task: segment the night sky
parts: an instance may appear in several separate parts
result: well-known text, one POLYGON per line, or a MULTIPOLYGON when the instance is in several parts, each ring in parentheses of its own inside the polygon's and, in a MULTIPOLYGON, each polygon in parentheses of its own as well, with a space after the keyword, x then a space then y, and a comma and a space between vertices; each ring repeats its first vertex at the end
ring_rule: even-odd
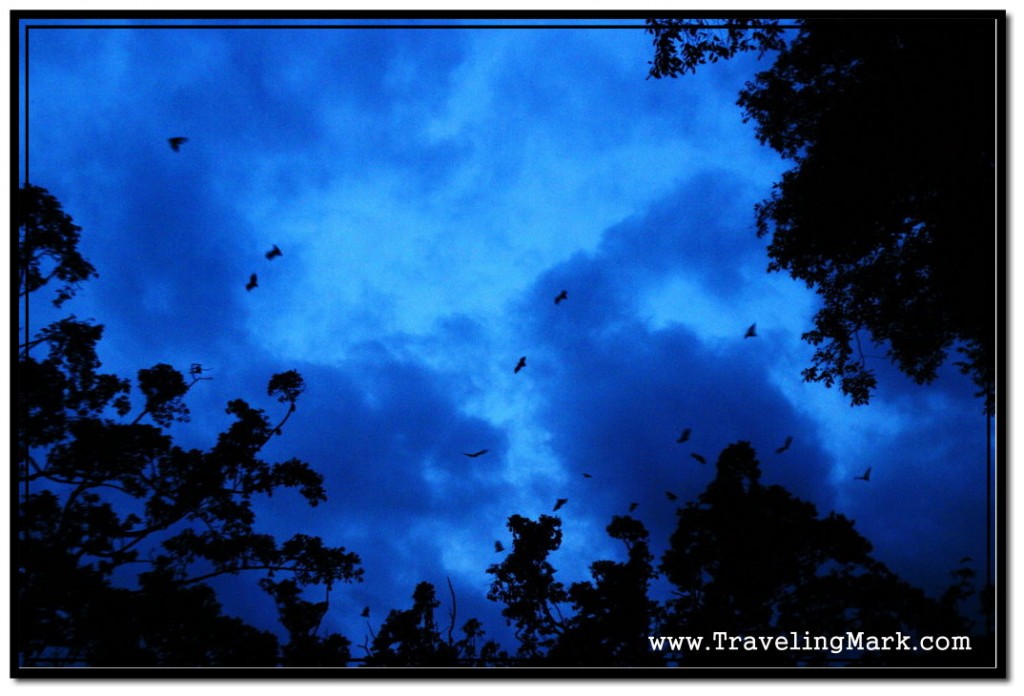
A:
MULTIPOLYGON (((30 181, 49 190, 83 229, 80 250, 99 272, 60 312, 34 314, 33 325, 73 313, 106 326, 98 351, 106 371, 133 378, 138 370, 164 361, 184 372, 196 362, 211 370, 187 395, 192 421, 172 429, 179 445, 208 449, 230 421, 225 404, 240 397, 278 422, 285 408, 265 394, 270 375, 296 368, 309 386, 285 428, 261 453, 268 462, 299 457, 324 474, 329 501, 313 509, 287 491, 258 505, 264 529, 285 538, 302 531, 360 554, 366 581, 334 588, 324 626, 353 640, 353 657, 369 631, 359 612, 369 605, 374 631, 391 608, 408 609, 416 582, 434 583, 445 617, 451 577, 462 622, 474 615, 507 648, 514 648, 498 606, 486 599, 495 540, 511 546, 505 520, 514 513, 536 519, 562 497, 563 547, 550 558, 564 584, 586 579, 591 561, 625 556, 604 527, 635 500, 659 561, 676 519, 666 489, 690 501, 710 482, 719 451, 744 439, 756 448, 766 484, 779 484, 827 512, 845 513, 893 571, 935 596, 947 586, 961 556, 973 556, 984 579, 986 422, 972 384, 949 365, 934 384, 919 387, 888 364, 882 347, 864 348, 880 385, 869 406, 853 408, 838 390, 801 382, 813 348, 801 341, 818 303, 812 291, 785 275, 767 273, 766 240, 755 237, 753 208, 789 164, 758 142, 735 102, 743 83, 770 63, 745 55, 676 80, 645 80, 653 49, 639 19, 634 30, 332 29, 33 29, 30 47, 30 181), (177 153, 167 145, 171 136, 188 137, 177 153), (871 466, 870 482, 853 480, 871 466), (284 255, 265 259, 274 244, 284 255), (260 286, 245 290, 251 272, 260 286)), ((252 578, 220 582, 225 611, 276 629, 276 610, 252 578)))

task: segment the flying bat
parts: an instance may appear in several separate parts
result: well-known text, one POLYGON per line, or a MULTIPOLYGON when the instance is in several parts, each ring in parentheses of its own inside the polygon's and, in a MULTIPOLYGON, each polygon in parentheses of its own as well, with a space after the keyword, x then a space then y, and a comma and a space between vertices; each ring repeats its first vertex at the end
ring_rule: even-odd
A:
POLYGON ((250 277, 249 281, 245 286, 247 291, 251 291, 254 288, 258 287, 257 278, 257 274, 253 273, 250 277))
POLYGON ((692 429, 691 428, 687 428, 683 430, 680 436, 676 441, 678 443, 683 443, 689 440, 692 429))
POLYGON ((486 449, 482 449, 474 453, 462 453, 466 456, 471 458, 475 458, 487 453, 490 450, 486 449))
POLYGON ((271 260, 276 257, 282 256, 284 254, 280 250, 276 244, 265 254, 265 255, 268 260, 271 260))
POLYGON ((554 302, 557 305, 562 301, 567 299, 567 290, 563 290, 555 297, 554 302))
POLYGON ((552 511, 557 511, 569 501, 565 498, 560 498, 556 500, 557 501, 552 511))
POLYGON ((638 502, 631 502, 629 508, 629 512, 632 512, 636 510, 638 506, 638 502))
POLYGON ((665 491, 665 495, 670 501, 674 501, 678 499, 677 495, 670 491, 665 491))
POLYGON ((497 539, 494 543, 494 548, 496 553, 501 553, 505 551, 505 548, 502 543, 498 540, 497 539))
POLYGON ((785 451, 789 449, 791 445, 793 440, 793 436, 787 436, 787 437, 783 445, 776 449, 776 454, 780 454, 785 451))
POLYGON ((593 478, 592 474, 586 473, 585 472, 581 475, 585 478, 593 478))
POLYGON ((702 455, 695 453, 691 453, 691 457, 698 461, 698 462, 702 464, 706 464, 706 459, 702 455))
POLYGON ((526 357, 524 356, 519 359, 519 360, 514 370, 514 373, 517 373, 526 366, 526 357))
POLYGON ((757 337, 756 328, 756 322, 750 326, 745 333, 744 338, 757 337))
POLYGON ((873 467, 868 467, 862 475, 854 477, 854 480, 860 480, 869 481, 871 472, 873 467))
POLYGON ((369 617, 370 613, 370 609, 368 606, 363 609, 361 613, 361 617, 369 617))
POLYGON ((960 559, 959 563, 962 564, 969 563, 973 561, 973 558, 970 556, 964 556, 964 557, 960 559))
POLYGON ((188 138, 179 136, 177 137, 173 137, 168 139, 171 149, 175 152, 180 151, 180 148, 183 143, 187 142, 188 138))

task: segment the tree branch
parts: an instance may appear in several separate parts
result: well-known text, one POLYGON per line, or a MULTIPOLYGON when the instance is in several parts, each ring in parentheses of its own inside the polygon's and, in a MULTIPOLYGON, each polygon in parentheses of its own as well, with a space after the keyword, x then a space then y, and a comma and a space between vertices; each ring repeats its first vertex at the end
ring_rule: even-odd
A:
POLYGON ((243 565, 236 568, 224 569, 216 571, 192 578, 183 579, 180 584, 187 585, 202 582, 211 578, 227 574, 235 574, 246 571, 255 570, 267 570, 277 572, 296 572, 300 569, 298 565, 288 566, 284 565, 259 564, 261 565, 243 565))
POLYGON ((457 608, 456 597, 450 577, 451 576, 446 576, 447 583, 449 588, 452 600, 452 606, 450 612, 450 622, 448 630, 448 642, 449 646, 453 645, 453 630, 455 625, 457 608))

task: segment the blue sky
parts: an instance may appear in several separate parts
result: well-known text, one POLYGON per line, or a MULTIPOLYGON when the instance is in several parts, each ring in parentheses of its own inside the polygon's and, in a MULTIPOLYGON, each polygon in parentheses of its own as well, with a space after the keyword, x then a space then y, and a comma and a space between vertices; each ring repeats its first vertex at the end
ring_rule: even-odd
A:
MULTIPOLYGON (((767 273, 766 242, 754 235, 753 208, 788 165, 758 143, 734 101, 743 83, 769 64, 744 56, 675 80, 645 80, 652 47, 643 30, 58 29, 31 34, 30 180, 53 193, 83 229, 81 250, 99 272, 64 309, 107 326, 99 351, 106 369, 126 376, 159 362, 212 367, 211 377, 189 393, 192 422, 176 429, 181 443, 208 448, 228 422, 224 404, 238 396, 278 418, 280 406, 264 394, 271 374, 297 368, 309 386, 282 435, 263 451, 270 461, 300 457, 325 475, 329 502, 311 510, 290 495, 276 496, 260 508, 271 532, 317 534, 362 556, 366 582, 335 589, 326 623, 359 644, 367 631, 357 613, 369 604, 375 629, 390 608, 407 608, 416 582, 433 582, 446 602, 445 577, 453 579, 462 620, 477 615, 490 636, 507 637, 499 607, 485 600, 495 538, 507 544, 506 518, 514 513, 536 518, 563 497, 564 544, 552 560, 563 583, 586 579, 588 563, 621 554, 603 528, 634 501, 660 556, 675 519, 665 489, 692 500, 714 473, 688 456, 699 451, 712 462, 726 445, 743 438, 757 449, 765 483, 780 483, 826 512, 841 511, 875 545, 877 557, 913 583, 938 593, 962 555, 984 558, 985 419, 967 381, 950 368, 931 386, 919 387, 877 358, 880 387, 870 406, 852 408, 839 392, 800 381, 812 351, 800 338, 816 308, 815 295, 787 276, 767 273), (169 150, 168 136, 189 137, 179 154, 169 150), (686 446, 674 442, 685 426, 694 432, 686 446), (275 243, 284 253, 272 262, 262 256, 275 243), (789 434, 795 438, 788 453, 773 453, 789 434), (243 286, 254 271, 260 286, 250 293, 243 286), (871 465, 869 485, 852 479, 871 465), (461 454, 487 448, 489 454, 470 460, 461 454), (756 321, 758 338, 742 335, 756 321)), ((226 609, 271 622, 273 611, 260 592, 224 594, 226 609)))

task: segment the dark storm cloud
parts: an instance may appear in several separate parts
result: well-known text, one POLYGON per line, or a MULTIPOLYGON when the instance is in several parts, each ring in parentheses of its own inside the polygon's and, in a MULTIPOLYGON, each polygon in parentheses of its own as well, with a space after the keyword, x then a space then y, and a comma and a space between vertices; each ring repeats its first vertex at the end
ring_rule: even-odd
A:
POLYGON ((483 462, 471 462, 461 453, 488 446, 496 460, 501 458, 503 435, 480 419, 463 416, 443 382, 424 366, 400 361, 383 355, 373 359, 364 359, 337 370, 313 365, 300 369, 310 386, 304 398, 310 416, 294 427, 294 441, 281 445, 305 458, 321 462, 329 486, 346 506, 374 517, 380 512, 415 517, 433 512, 465 509, 479 499, 465 490, 471 484, 479 495, 489 487, 483 462), (429 470, 440 477, 437 487, 427 480, 429 470))
MULTIPOLYGON (((111 91, 107 118, 95 118, 88 105, 74 100, 87 92, 74 92, 70 104, 61 101, 47 84, 51 69, 65 76, 76 53, 61 45, 50 52, 40 46, 41 62, 32 66, 40 106, 33 111, 33 179, 52 190, 83 227, 83 252, 94 261, 101 276, 91 289, 112 328, 131 327, 142 354, 159 346, 171 350, 232 340, 238 326, 243 285, 258 258, 237 242, 249 229, 236 207, 243 191, 218 179, 215 165, 229 146, 233 157, 240 161, 304 133, 303 138, 314 134, 302 109, 285 111, 268 86, 246 78, 247 72, 219 63, 210 70, 227 72, 223 85, 216 88, 202 82, 160 87, 144 81, 128 94, 100 82, 93 87, 111 91), (87 168, 67 167, 63 158, 50 156, 49 138, 62 134, 69 116, 58 109, 61 104, 88 117, 77 119, 82 134, 77 149, 68 159, 88 162, 87 168), (238 143, 232 136, 241 117, 264 133, 276 132, 273 142, 238 143), (190 137, 180 153, 172 153, 165 140, 170 134, 190 137)), ((127 33, 109 60, 123 59, 133 79, 133 61, 143 54, 170 74, 197 32, 177 31, 127 33)), ((182 70, 195 70, 194 64, 185 62, 182 70)), ((51 35, 64 37, 64 29, 51 35)))
MULTIPOLYGON (((374 606, 376 628, 387 609, 403 607, 417 582, 424 580, 437 584, 439 595, 447 600, 446 576, 461 585, 459 604, 465 612, 486 595, 486 568, 493 554, 491 529, 502 525, 505 513, 502 502, 510 492, 499 475, 506 436, 484 421, 462 414, 444 377, 423 366, 397 359, 385 352, 371 349, 339 368, 310 365, 296 365, 309 386, 283 433, 263 453, 272 461, 295 457, 310 463, 323 474, 329 501, 311 509, 292 495, 280 495, 261 505, 262 520, 279 535, 296 531, 323 536, 326 543, 343 545, 361 556, 366 574, 364 584, 338 589, 337 606, 374 606), (467 580, 459 569, 446 568, 447 553, 472 553, 476 576, 467 580), (469 549, 449 549, 462 531, 476 538, 469 549), (485 446, 491 450, 486 456, 471 460, 462 453, 485 446)), ((344 613, 331 619, 346 622, 344 613)), ((267 405, 268 416, 276 410, 267 405)))
POLYGON ((746 283, 743 271, 763 271, 767 266, 765 243, 755 237, 752 204, 763 189, 727 170, 713 170, 698 173, 675 194, 671 194, 645 212, 642 223, 630 221, 607 231, 600 251, 614 260, 617 267, 623 264, 645 274, 657 274, 662 278, 667 275, 684 274, 705 286, 710 293, 728 300, 735 299, 746 283))
MULTIPOLYGON (((749 292, 749 276, 763 280, 767 264, 763 242, 754 235, 752 206, 756 195, 753 185, 726 170, 701 172, 645 211, 607 229, 594 254, 580 252, 566 262, 548 270, 530 290, 529 301, 514 309, 557 337, 579 336, 568 329, 588 335, 601 335, 617 322, 634 318, 648 292, 680 277, 697 284, 703 296, 730 303, 742 303, 741 293, 749 292), (543 300, 561 289, 569 289, 571 301, 560 307, 547 307, 543 300)), ((670 299, 680 306, 694 304, 697 298, 680 295, 670 299)), ((756 345, 760 354, 777 352, 775 346, 761 342, 756 345)), ((739 337, 747 327, 746 323, 736 328, 739 337)))
MULTIPOLYGON (((499 609, 485 599, 488 582, 486 567, 497 560, 491 543, 513 509, 508 501, 514 494, 499 474, 508 436, 481 419, 464 415, 452 396, 451 376, 394 356, 378 346, 366 346, 341 367, 304 364, 282 365, 256 351, 247 362, 224 369, 212 383, 201 383, 188 399, 196 417, 179 440, 208 448, 217 432, 208 421, 223 429, 228 419, 213 415, 211 391, 219 397, 241 397, 264 412, 272 425, 280 421, 287 409, 265 396, 264 384, 272 371, 295 368, 302 374, 308 387, 279 437, 274 438, 260 454, 267 461, 304 460, 323 475, 328 501, 311 508, 293 492, 283 491, 256 503, 261 529, 283 539, 295 533, 320 535, 328 545, 342 545, 360 556, 365 582, 335 587, 328 624, 359 643, 366 627, 358 612, 367 604, 375 609, 370 623, 375 631, 391 608, 408 608, 416 582, 433 582, 446 607, 450 601, 446 581, 449 576, 456 587, 461 623, 473 615, 486 621, 488 629, 501 630, 499 609), (463 452, 485 447, 491 451, 478 459, 466 458, 463 452), (470 554, 472 570, 468 575, 460 558, 470 554)), ((227 612, 245 615, 269 629, 275 629, 276 612, 264 594, 247 581, 227 579, 219 583, 227 612)))
POLYGON ((657 549, 675 523, 669 511, 695 497, 712 477, 718 452, 736 440, 749 440, 758 452, 764 485, 778 484, 816 505, 823 516, 834 509, 858 521, 857 528, 875 545, 877 556, 910 581, 937 595, 950 581, 948 572, 962 555, 982 556, 984 521, 984 418, 966 380, 951 367, 935 385, 917 386, 883 360, 874 360, 881 386, 873 404, 852 411, 843 398, 819 385, 800 385, 799 363, 787 358, 797 338, 779 330, 764 331, 755 339, 745 340, 739 325, 734 340, 707 342, 695 330, 675 323, 656 329, 634 316, 636 296, 681 271, 698 279, 703 292, 727 302, 743 302, 742 284, 764 273, 763 245, 744 222, 753 212, 725 192, 744 188, 740 180, 717 173, 698 177, 646 213, 608 229, 595 254, 580 253, 544 274, 515 309, 530 329, 532 373, 546 384, 539 396, 542 421, 551 434, 551 447, 570 476, 567 497, 586 500, 588 514, 601 521, 625 512, 633 500, 642 504, 635 514, 649 525, 657 549), (777 380, 791 381, 790 391, 819 390, 815 398, 837 399, 827 414, 796 407, 777 380), (823 439, 845 437, 849 451, 826 447, 823 439), (848 440, 843 413, 865 440, 848 440), (874 466, 871 483, 852 481, 866 466, 874 466), (555 307, 550 298, 567 288, 569 300, 555 307), (693 428, 688 443, 675 442, 683 428, 693 428), (787 452, 775 453, 790 434, 795 438, 787 452), (680 496, 677 504, 666 500, 665 490, 680 496), (708 465, 699 464, 690 454, 704 455, 708 465), (594 479, 578 479, 581 470, 594 474, 594 479))
POLYGON ((709 351, 685 328, 649 332, 639 323, 624 324, 598 344, 586 341, 565 346, 554 355, 555 360, 565 359, 563 373, 555 376, 559 386, 551 390, 549 420, 555 433, 554 444, 558 453, 577 466, 605 467, 611 492, 628 499, 660 497, 665 488, 684 487, 683 493, 698 493, 713 475, 713 464, 722 448, 738 440, 750 440, 759 453, 767 480, 785 485, 820 503, 830 503, 826 485, 830 461, 816 448, 813 427, 797 414, 765 376, 764 367, 749 345, 716 354, 709 351), (800 444, 785 456, 776 458, 774 451, 790 433, 800 437, 800 444), (675 442, 683 428, 694 429, 687 443, 675 442), (709 466, 703 466, 689 456, 695 452, 707 458, 709 466))
POLYGON ((972 384, 953 367, 946 367, 936 382, 926 386, 912 385, 903 374, 881 371, 877 407, 894 409, 903 416, 899 431, 878 439, 865 453, 862 464, 873 467, 870 484, 849 487, 843 505, 850 516, 858 520, 858 529, 875 545, 876 555, 909 580, 935 594, 953 582, 947 572, 955 568, 960 557, 969 555, 976 559, 975 570, 984 578, 986 503, 986 419, 982 412, 982 401, 973 397, 972 384))
POLYGON ((735 223, 751 211, 726 193, 732 184, 743 185, 722 172, 699 177, 647 212, 609 229, 595 254, 581 253, 543 275, 528 293, 528 301, 516 306, 530 330, 532 372, 540 384, 541 421, 551 434, 551 445, 571 479, 565 495, 582 499, 600 530, 613 514, 625 514, 631 501, 642 503, 635 514, 651 526, 656 546, 662 546, 673 524, 675 507, 695 498, 712 477, 719 451, 737 440, 751 441, 759 455, 765 484, 780 484, 816 504, 825 514, 834 504, 829 481, 832 460, 819 446, 814 424, 795 410, 769 378, 769 369, 781 350, 763 341, 743 340, 744 326, 737 326, 734 340, 723 345, 708 345, 693 330, 678 324, 655 330, 635 316, 636 295, 682 271, 700 278, 706 292, 730 299, 745 267, 756 260, 757 242, 735 223), (795 436, 793 448, 779 456, 774 453, 789 434, 795 436), (562 289, 568 289, 568 300, 555 307, 551 298, 562 289), (693 428, 689 442, 675 442, 684 428, 693 428), (667 501, 665 490, 680 496, 677 504, 667 501), (707 465, 700 464, 690 454, 705 456, 707 465), (583 470, 595 478, 581 479, 583 470))

